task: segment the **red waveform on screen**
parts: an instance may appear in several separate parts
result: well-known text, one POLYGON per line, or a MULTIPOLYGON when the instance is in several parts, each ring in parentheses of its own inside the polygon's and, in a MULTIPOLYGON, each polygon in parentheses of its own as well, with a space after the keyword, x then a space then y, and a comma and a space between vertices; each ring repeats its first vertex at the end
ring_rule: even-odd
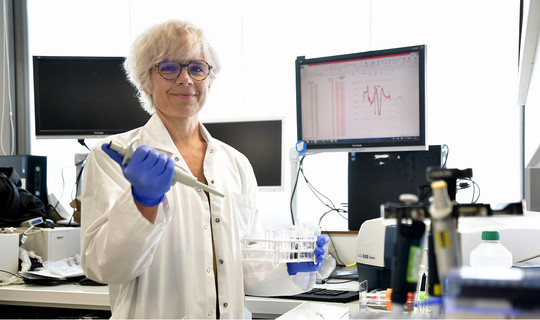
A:
POLYGON ((386 95, 384 91, 384 88, 380 86, 374 86, 373 93, 371 96, 370 92, 369 85, 368 85, 363 93, 363 102, 365 102, 367 98, 371 106, 375 106, 376 110, 375 112, 380 116, 382 111, 382 104, 383 100, 387 100, 391 99, 391 94, 386 95))

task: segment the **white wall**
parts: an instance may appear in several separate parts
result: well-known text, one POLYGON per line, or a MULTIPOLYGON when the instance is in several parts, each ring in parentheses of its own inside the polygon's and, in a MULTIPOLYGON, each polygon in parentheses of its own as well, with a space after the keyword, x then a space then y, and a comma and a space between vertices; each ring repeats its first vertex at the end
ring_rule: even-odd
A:
MULTIPOLYGON (((120 0, 114 1, 28 0, 30 55, 125 55, 129 44, 137 34, 150 25, 171 18, 187 19, 204 28, 220 55, 224 69, 214 84, 210 97, 201 115, 201 119, 245 118, 267 116, 284 116, 286 121, 284 155, 286 159, 296 140, 294 60, 298 56, 314 57, 426 43, 428 60, 427 75, 428 140, 429 144, 446 144, 450 146, 449 168, 473 168, 475 181, 481 186, 481 202, 496 203, 520 200, 519 121, 516 103, 516 88, 519 3, 515 1, 497 0, 458 1, 338 0, 331 3, 322 0, 206 1, 152 1, 120 0)), ((58 195, 63 194, 62 203, 69 203, 74 181, 73 153, 86 152, 76 141, 60 141, 32 140, 32 153, 49 156, 49 191, 58 195)), ((336 153, 308 156, 303 164, 309 181, 338 206, 347 201, 347 155, 336 153)), ((267 226, 289 223, 290 168, 287 160, 285 192, 261 193, 261 213, 267 226)), ((300 182, 298 202, 300 218, 316 222, 326 209, 300 182)), ((345 230, 348 223, 333 212, 322 221, 324 229, 345 230)), ((463 203, 472 197, 468 190, 457 196, 463 203)))

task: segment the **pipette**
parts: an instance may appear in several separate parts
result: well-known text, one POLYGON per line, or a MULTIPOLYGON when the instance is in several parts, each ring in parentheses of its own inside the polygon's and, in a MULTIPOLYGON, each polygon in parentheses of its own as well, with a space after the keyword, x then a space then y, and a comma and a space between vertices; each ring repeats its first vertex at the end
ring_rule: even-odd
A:
MULTIPOLYGON (((196 177, 185 172, 179 167, 175 165, 175 168, 171 185, 173 185, 178 182, 191 187, 198 188, 221 197, 224 197, 224 195, 213 188, 205 184, 198 181, 196 177)), ((125 147, 118 143, 113 141, 109 144, 109 148, 117 152, 123 156, 123 165, 127 164, 131 158, 136 149, 140 146, 140 138, 135 138, 125 147)))
POLYGON ((429 207, 429 211, 431 219, 431 225, 433 233, 433 238, 435 250, 435 254, 437 269, 439 276, 439 280, 443 280, 444 276, 452 269, 460 267, 460 258, 461 256, 459 242, 459 238, 457 230, 457 218, 453 216, 453 205, 447 191, 447 183, 443 180, 439 180, 431 183, 433 195, 433 200, 429 207))

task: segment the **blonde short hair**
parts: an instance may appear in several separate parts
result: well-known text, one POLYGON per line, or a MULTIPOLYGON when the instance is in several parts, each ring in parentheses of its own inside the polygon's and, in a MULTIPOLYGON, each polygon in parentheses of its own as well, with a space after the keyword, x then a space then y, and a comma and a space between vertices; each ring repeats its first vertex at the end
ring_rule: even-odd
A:
POLYGON ((156 64, 164 60, 179 61, 187 61, 198 58, 202 55, 204 60, 206 61, 213 67, 207 81, 212 82, 219 71, 221 67, 216 53, 207 40, 202 30, 190 23, 177 20, 170 20, 164 23, 156 25, 148 29, 136 38, 124 63, 124 68, 127 74, 129 80, 138 90, 138 96, 143 108, 152 115, 155 111, 151 96, 145 93, 144 89, 152 86, 150 79, 151 68, 156 64))

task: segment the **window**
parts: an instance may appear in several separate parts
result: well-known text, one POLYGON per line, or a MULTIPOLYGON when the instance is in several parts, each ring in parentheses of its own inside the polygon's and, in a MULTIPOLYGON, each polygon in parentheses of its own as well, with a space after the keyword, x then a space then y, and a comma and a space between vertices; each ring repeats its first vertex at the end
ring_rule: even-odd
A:
MULTIPOLYGON (((501 0, 457 1, 445 2, 425 0, 405 1, 392 0, 370 1, 336 0, 330 4, 323 0, 207 1, 110 1, 28 0, 29 55, 85 55, 124 56, 134 37, 150 25, 172 18, 188 19, 206 31, 222 60, 223 70, 214 84, 200 119, 280 116, 285 118, 284 154, 288 155, 296 140, 294 61, 297 56, 316 57, 422 44, 427 45, 427 138, 429 144, 447 144, 450 148, 448 167, 473 169, 474 179, 481 187, 481 203, 520 201, 519 118, 516 102, 519 2, 501 0)), ((88 152, 74 141, 32 140, 32 153, 49 157, 49 191, 61 196, 65 207, 70 201, 75 173, 73 154, 88 152)), ((305 160, 304 169, 310 181, 336 204, 347 201, 347 154, 319 154, 305 160)), ((272 214, 265 223, 274 224, 289 223, 289 186, 285 191, 265 194, 260 198, 261 217, 267 212, 272 214)), ((298 201, 300 218, 317 221, 326 208, 315 201, 310 191, 300 182, 298 201)), ((323 220, 323 228, 345 230, 348 223, 336 216, 330 215, 323 220)), ((466 202, 473 196, 464 190, 457 200, 466 202)))

